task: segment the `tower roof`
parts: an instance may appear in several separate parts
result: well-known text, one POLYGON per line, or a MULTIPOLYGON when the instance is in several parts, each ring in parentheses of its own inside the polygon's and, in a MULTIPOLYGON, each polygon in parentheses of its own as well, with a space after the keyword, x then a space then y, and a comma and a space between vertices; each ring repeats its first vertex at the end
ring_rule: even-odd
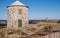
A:
POLYGON ((17 1, 11 4, 10 6, 15 5, 20 5, 25 6, 25 5, 17 0, 17 1))

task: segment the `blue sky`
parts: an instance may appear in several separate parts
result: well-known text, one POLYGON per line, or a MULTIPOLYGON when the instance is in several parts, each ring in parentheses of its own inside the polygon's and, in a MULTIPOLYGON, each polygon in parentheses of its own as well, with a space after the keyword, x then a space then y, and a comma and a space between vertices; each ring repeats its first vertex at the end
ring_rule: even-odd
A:
MULTIPOLYGON (((60 19, 60 0, 19 0, 19 1, 28 6, 29 6, 29 12, 28 13, 29 19, 36 20, 45 19, 47 16, 49 20, 50 19, 60 19)), ((7 6, 11 4, 17 0, 0 0, 0 19, 7 19, 7 6)))

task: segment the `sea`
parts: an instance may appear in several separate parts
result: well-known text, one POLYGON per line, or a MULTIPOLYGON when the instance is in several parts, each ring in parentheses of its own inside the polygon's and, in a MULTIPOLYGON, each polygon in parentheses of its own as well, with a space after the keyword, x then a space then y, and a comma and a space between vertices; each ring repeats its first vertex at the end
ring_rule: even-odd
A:
POLYGON ((0 20, 0 22, 7 22, 7 20, 0 20))
MULTIPOLYGON (((41 21, 44 22, 46 20, 29 20, 29 22, 37 22, 41 21)), ((7 22, 7 20, 0 20, 0 22, 7 22)))

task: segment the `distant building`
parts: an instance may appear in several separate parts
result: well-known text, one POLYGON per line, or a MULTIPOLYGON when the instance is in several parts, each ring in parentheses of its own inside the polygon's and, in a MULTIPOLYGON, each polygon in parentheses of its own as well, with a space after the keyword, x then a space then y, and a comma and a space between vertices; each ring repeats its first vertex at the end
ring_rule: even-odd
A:
POLYGON ((8 6, 8 16, 7 27, 10 28, 18 28, 23 27, 28 25, 28 7, 23 4, 17 0, 17 1, 12 4, 8 6))

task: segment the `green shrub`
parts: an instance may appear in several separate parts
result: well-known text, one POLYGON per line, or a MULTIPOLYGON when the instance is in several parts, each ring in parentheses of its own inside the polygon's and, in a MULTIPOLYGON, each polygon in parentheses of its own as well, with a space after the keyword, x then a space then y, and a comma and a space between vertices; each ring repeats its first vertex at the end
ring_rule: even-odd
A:
POLYGON ((46 26, 45 28, 44 26, 44 31, 52 31, 52 26, 46 26))
POLYGON ((60 19, 59 21, 56 23, 60 23, 60 19))

